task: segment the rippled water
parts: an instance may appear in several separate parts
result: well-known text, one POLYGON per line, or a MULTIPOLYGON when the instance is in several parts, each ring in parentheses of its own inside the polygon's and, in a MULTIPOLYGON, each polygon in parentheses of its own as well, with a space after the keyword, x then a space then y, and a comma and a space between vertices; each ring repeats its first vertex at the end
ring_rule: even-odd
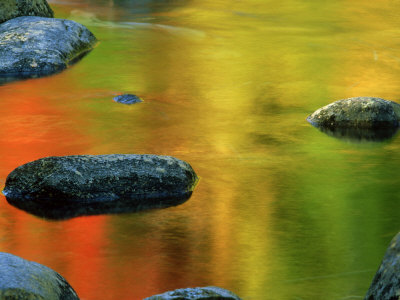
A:
POLYGON ((65 221, 47 221, 12 207, 1 196, 0 215, 0 250, 47 265, 63 275, 77 291, 81 299, 138 299, 182 287, 214 285, 232 290, 244 299, 362 299, 380 262, 389 241, 399 230, 400 195, 399 191, 400 139, 397 135, 382 142, 339 139, 319 131, 308 124, 304 119, 316 109, 335 100, 356 96, 374 96, 400 102, 400 3, 384 0, 378 2, 352 1, 260 1, 184 0, 176 1, 50 0, 57 17, 72 19, 86 25, 99 39, 98 47, 77 64, 55 76, 0 85, 0 155, 0 180, 4 183, 7 174, 21 164, 44 156, 77 154, 144 153, 171 155, 189 162, 201 179, 191 198, 184 204, 171 208, 127 214, 80 217, 65 221), (112 98, 121 93, 134 93, 145 101, 131 106, 114 102, 112 98))

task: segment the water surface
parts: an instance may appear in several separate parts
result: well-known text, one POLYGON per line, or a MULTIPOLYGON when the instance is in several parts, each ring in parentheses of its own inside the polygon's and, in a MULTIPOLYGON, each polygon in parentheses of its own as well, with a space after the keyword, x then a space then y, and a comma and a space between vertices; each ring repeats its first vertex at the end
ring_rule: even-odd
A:
POLYGON ((143 153, 171 155, 189 162, 201 179, 191 198, 181 205, 165 209, 126 214, 80 217, 65 221, 51 221, 33 216, 9 205, 2 196, 0 205, 0 250, 47 265, 63 275, 76 290, 81 299, 139 299, 169 290, 186 287, 214 285, 232 290, 244 299, 362 299, 382 258, 389 241, 399 230, 400 195, 398 191, 400 159, 400 139, 397 135, 382 142, 358 142, 332 137, 310 126, 305 120, 308 114, 333 101, 354 96, 374 96, 400 102, 400 21, 397 14, 400 4, 389 0, 374 2, 356 1, 265 1, 183 0, 177 1, 49 0, 57 17, 73 19, 86 25, 99 39, 98 47, 77 64, 55 76, 8 83, 0 86, 0 155, 0 179, 3 184, 8 173, 21 164, 42 157, 55 155, 126 153, 143 153), (124 93, 137 94, 144 102, 128 106, 112 101, 115 96, 124 93))

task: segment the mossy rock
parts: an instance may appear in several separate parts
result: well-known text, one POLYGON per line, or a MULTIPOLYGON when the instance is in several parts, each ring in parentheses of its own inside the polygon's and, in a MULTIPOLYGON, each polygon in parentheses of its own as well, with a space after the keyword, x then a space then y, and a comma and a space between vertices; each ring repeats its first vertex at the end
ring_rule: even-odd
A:
POLYGON ((52 10, 46 0, 0 0, 0 23, 4 22, 11 19, 22 16, 35 16, 46 17, 51 18, 55 16, 52 10))
POLYGON ((391 299, 395 300, 400 299, 400 233, 398 233, 392 240, 385 254, 382 262, 377 272, 374 277, 365 297, 365 300, 372 300, 391 299))
POLYGON ((108 155, 80 155, 43 158, 23 165, 17 168, 8 175, 3 193, 11 204, 34 214, 45 217, 62 219, 80 215, 129 212, 146 209, 166 207, 179 204, 187 200, 191 195, 194 188, 198 181, 198 177, 188 163, 169 156, 122 154, 112 154, 108 155))
POLYGON ((97 40, 93 34, 84 26, 73 21, 68 20, 37 17, 29 16, 31 17, 19 17, 0 24, 0 77, 13 79, 35 77, 53 74, 59 72, 75 62, 93 48, 97 40))
POLYGON ((399 126, 400 114, 400 105, 397 103, 379 98, 369 97, 356 97, 337 101, 321 108, 317 110, 306 119, 314 126, 322 128, 369 128, 373 129, 378 128, 391 128, 399 126))

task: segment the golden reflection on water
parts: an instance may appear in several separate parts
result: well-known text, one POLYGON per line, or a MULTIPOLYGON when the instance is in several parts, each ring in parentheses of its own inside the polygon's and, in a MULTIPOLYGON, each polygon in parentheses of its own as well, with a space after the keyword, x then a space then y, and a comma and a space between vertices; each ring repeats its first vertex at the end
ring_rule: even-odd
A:
POLYGON ((58 17, 75 19, 89 27, 100 40, 98 47, 80 62, 64 72, 51 77, 16 82, 0 86, 1 136, 1 181, 17 166, 40 157, 55 155, 119 153, 148 153, 172 155, 190 162, 201 178, 192 198, 179 207, 125 215, 84 217, 62 222, 51 222, 33 217, 2 202, 0 213, 0 249, 44 264, 63 274, 83 299, 139 299, 168 290, 192 286, 217 285, 232 290, 245 299, 338 299, 351 296, 363 296, 378 265, 387 243, 398 230, 397 169, 400 165, 398 138, 372 146, 354 145, 326 136, 305 122, 306 115, 334 100, 355 96, 375 96, 399 101, 399 24, 395 2, 337 1, 333 3, 286 1, 181 1, 151 6, 146 12, 131 10, 117 1, 111 6, 102 2, 78 0, 70 4, 51 2, 58 17), (125 92, 137 93, 145 103, 127 106, 112 102, 113 95, 125 92))

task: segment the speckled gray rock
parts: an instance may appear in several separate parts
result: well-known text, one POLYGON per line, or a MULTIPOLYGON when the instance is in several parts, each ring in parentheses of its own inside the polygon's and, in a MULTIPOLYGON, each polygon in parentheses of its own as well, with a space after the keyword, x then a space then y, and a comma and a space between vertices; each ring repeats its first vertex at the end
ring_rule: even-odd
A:
POLYGON ((43 158, 23 165, 15 169, 8 175, 3 193, 11 204, 26 210, 40 206, 61 207, 70 209, 84 207, 89 211, 102 211, 109 209, 111 213, 121 211, 127 206, 132 211, 149 208, 175 205, 181 203, 182 199, 188 199, 199 179, 189 164, 176 158, 166 156, 123 154, 112 154, 110 155, 84 155, 53 157, 43 158))
POLYGON ((50 299, 57 300, 75 300, 79 299, 76 293, 64 278, 58 273, 43 265, 23 259, 17 256, 8 253, 0 252, 0 299, 21 299, 44 300, 50 299))
POLYGON ((211 286, 207 287, 203 287, 191 288, 179 289, 161 294, 152 296, 144 299, 145 300, 242 300, 238 296, 231 292, 225 289, 220 288, 218 287, 211 286))
POLYGON ((392 240, 385 254, 382 262, 377 272, 365 297, 365 300, 380 300, 385 299, 396 300, 400 299, 400 233, 398 233, 392 240))
POLYGON ((311 124, 317 127, 332 128, 344 127, 363 128, 380 128, 399 127, 400 112, 400 105, 392 101, 388 101, 380 98, 366 97, 356 97, 337 101, 319 109, 309 116, 307 119, 311 124))
POLYGON ((46 0, 0 0, 0 23, 4 22, 11 19, 22 16, 35 16, 46 17, 50 18, 54 16, 54 14, 52 10, 48 4, 46 0))
POLYGON ((124 95, 119 95, 113 98, 114 101, 120 103, 129 105, 132 104, 143 102, 144 101, 137 96, 132 94, 122 94, 124 95))
POLYGON ((58 72, 64 69, 69 65, 75 62, 86 53, 92 49, 96 42, 95 36, 84 26, 73 21, 54 18, 32 17, 19 17, 0 24, 0 77, 35 77, 43 75, 47 75, 58 72))

